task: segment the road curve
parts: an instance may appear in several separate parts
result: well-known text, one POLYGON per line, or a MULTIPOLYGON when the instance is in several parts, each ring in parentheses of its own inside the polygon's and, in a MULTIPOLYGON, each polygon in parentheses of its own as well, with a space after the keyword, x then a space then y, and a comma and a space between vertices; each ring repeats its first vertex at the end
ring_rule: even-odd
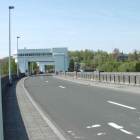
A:
POLYGON ((32 77, 28 78, 25 82, 25 86, 28 91, 32 97, 40 106, 63 131, 67 135, 72 139, 87 140, 134 140, 140 139, 140 95, 122 91, 118 91, 111 89, 95 87, 88 86, 74 83, 57 79, 51 76, 38 76, 36 77, 32 77))

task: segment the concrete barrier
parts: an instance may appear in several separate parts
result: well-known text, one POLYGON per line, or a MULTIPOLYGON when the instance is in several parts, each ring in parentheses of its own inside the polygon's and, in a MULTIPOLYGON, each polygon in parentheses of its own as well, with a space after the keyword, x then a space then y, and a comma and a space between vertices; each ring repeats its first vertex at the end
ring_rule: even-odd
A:
POLYGON ((1 64, 0 67, 0 140, 4 140, 3 133, 3 120, 2 107, 2 94, 1 81, 1 64))
POLYGON ((104 82, 108 83, 121 84, 129 85, 140 86, 140 72, 77 72, 79 73, 73 72, 68 72, 64 73, 62 72, 58 74, 61 76, 76 78, 86 80, 90 80, 95 81, 104 82))
MULTIPOLYGON (((0 68, 0 140, 4 140, 4 135, 3 131, 4 133, 3 128, 3 111, 4 107, 3 109, 4 102, 4 99, 6 95, 6 93, 5 95, 6 91, 9 87, 9 77, 7 76, 1 76, 1 65, 0 68)), ((17 80, 17 76, 16 75, 12 75, 12 79, 15 80, 17 80)), ((25 76, 24 74, 21 74, 20 77, 21 78, 25 76)))

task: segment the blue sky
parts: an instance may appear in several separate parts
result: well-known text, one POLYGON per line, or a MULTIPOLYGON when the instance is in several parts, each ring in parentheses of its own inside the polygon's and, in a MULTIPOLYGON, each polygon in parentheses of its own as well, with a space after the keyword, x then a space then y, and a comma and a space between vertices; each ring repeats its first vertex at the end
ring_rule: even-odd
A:
POLYGON ((8 6, 14 4, 15 8, 12 12, 12 53, 16 48, 16 37, 17 35, 21 36, 19 47, 22 48, 42 48, 63 47, 67 47, 71 50, 78 50, 85 49, 98 50, 98 49, 107 51, 111 52, 115 48, 119 48, 121 51, 128 52, 135 50, 135 49, 140 50, 140 0, 77 0, 4 0, 0 2, 0 45, 1 49, 0 53, 0 57, 8 56, 8 6))

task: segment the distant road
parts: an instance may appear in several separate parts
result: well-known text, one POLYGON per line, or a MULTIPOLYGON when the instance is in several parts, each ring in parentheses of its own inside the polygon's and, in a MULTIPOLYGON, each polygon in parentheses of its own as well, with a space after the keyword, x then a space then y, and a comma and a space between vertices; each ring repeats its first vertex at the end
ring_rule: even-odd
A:
POLYGON ((26 80, 25 85, 30 94, 34 99, 41 107, 51 118, 64 132, 67 135, 72 139, 87 140, 136 140, 140 139, 140 95, 126 92, 122 92, 111 89, 104 88, 94 87, 83 85, 78 84, 66 81, 60 80, 50 76, 38 76, 36 77, 32 77, 26 80))

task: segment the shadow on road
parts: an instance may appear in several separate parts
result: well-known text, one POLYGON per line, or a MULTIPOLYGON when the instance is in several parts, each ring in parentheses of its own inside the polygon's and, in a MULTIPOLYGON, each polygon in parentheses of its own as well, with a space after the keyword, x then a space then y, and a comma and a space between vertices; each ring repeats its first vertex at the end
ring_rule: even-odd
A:
POLYGON ((8 90, 3 93, 3 113, 4 129, 4 140, 29 140, 22 118, 18 103, 16 93, 16 84, 18 83, 14 83, 12 86, 7 89, 8 90))

